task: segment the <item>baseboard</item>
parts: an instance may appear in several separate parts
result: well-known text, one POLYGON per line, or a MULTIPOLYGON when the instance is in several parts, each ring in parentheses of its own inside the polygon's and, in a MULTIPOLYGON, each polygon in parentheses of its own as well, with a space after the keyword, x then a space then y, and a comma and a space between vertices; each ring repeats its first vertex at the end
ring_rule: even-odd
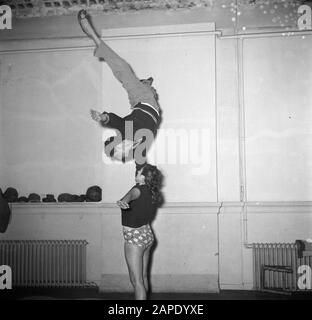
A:
POLYGON ((247 288, 244 288, 243 284, 224 284, 220 283, 220 290, 244 290, 247 288))

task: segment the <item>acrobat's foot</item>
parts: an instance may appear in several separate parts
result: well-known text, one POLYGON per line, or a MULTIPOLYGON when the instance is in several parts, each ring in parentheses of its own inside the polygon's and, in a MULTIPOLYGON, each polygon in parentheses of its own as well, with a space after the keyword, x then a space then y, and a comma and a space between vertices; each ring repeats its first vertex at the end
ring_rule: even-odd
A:
POLYGON ((86 10, 83 9, 79 11, 77 17, 80 25, 85 34, 89 37, 94 41, 96 45, 99 45, 101 41, 97 33, 92 25, 91 19, 89 15, 86 10))

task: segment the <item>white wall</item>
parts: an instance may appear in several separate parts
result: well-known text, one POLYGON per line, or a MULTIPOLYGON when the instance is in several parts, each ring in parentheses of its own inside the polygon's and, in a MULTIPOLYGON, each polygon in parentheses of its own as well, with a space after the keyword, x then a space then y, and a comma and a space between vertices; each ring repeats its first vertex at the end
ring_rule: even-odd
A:
POLYGON ((220 287, 224 289, 251 289, 253 285, 252 273, 253 269, 252 250, 245 245, 257 242, 293 242, 297 239, 310 238, 312 233, 312 216, 310 179, 311 171, 311 129, 309 131, 311 95, 308 85, 310 81, 310 50, 311 36, 283 37, 281 33, 280 37, 269 38, 262 36, 243 39, 243 51, 235 52, 236 39, 224 39, 218 42, 217 55, 219 62, 217 70, 218 106, 218 180, 220 201, 224 201, 219 217, 220 275, 220 287), (247 202, 245 210, 242 203, 226 201, 239 199, 240 184, 244 189, 247 202), (239 125, 246 128, 242 136, 245 140, 239 141, 239 125), (243 122, 240 123, 239 108, 243 111, 243 122), (236 64, 237 57, 241 65, 241 70, 236 64), (245 147, 245 153, 238 152, 245 147))
POLYGON ((244 50, 243 54, 244 68, 244 96, 246 151, 246 173, 248 201, 312 201, 312 150, 311 143, 312 135, 311 131, 312 111, 311 107, 312 95, 311 90, 312 70, 311 53, 312 35, 291 37, 284 36, 264 39, 244 39, 244 50))
POLYGON ((5 120, 2 126, 3 138, 6 142, 3 147, 7 162, 3 184, 17 188, 21 194, 26 195, 32 191, 40 194, 68 192, 73 193, 85 193, 87 187, 93 184, 100 184, 100 157, 96 157, 96 150, 100 155, 101 149, 100 139, 94 137, 100 137, 100 133, 90 120, 89 113, 90 106, 100 105, 101 70, 91 57, 91 51, 79 51, 71 52, 29 53, 1 55, 3 70, 4 84, 1 91, 2 101, 2 113, 5 120))
POLYGON ((216 72, 216 86, 217 108, 217 157, 218 201, 240 201, 240 174, 239 169, 240 165, 239 158, 239 115, 238 92, 235 40, 218 40, 216 44, 216 53, 217 57, 216 72))

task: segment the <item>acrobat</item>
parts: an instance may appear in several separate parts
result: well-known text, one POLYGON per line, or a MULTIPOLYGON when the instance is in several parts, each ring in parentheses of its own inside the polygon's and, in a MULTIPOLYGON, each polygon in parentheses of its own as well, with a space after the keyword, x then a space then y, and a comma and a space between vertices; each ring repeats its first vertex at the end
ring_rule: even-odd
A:
POLYGON ((90 110, 92 119, 100 123, 102 126, 115 129, 118 135, 110 138, 106 141, 104 147, 106 155, 115 159, 122 161, 126 161, 134 159, 137 165, 145 165, 147 152, 155 138, 156 133, 160 123, 161 116, 161 112, 158 100, 158 95, 156 89, 152 86, 153 78, 143 79, 139 79, 134 72, 129 64, 114 51, 105 43, 101 39, 92 25, 90 17, 85 10, 80 10, 78 14, 78 20, 82 29, 94 42, 96 46, 94 54, 97 58, 103 58, 112 71, 116 79, 120 82, 127 92, 130 105, 131 113, 125 117, 122 118, 114 113, 110 112, 101 112, 94 110, 90 110))

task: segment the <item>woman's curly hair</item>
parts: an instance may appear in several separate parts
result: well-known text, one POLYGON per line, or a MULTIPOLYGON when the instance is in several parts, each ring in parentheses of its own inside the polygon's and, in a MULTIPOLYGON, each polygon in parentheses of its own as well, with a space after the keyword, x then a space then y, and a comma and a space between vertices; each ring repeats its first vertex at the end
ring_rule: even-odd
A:
POLYGON ((152 194, 152 200, 153 204, 161 205, 163 202, 163 197, 161 191, 160 191, 162 186, 163 180, 163 176, 161 172, 157 167, 150 164, 146 164, 143 168, 142 173, 143 176, 145 176, 145 182, 152 194))

